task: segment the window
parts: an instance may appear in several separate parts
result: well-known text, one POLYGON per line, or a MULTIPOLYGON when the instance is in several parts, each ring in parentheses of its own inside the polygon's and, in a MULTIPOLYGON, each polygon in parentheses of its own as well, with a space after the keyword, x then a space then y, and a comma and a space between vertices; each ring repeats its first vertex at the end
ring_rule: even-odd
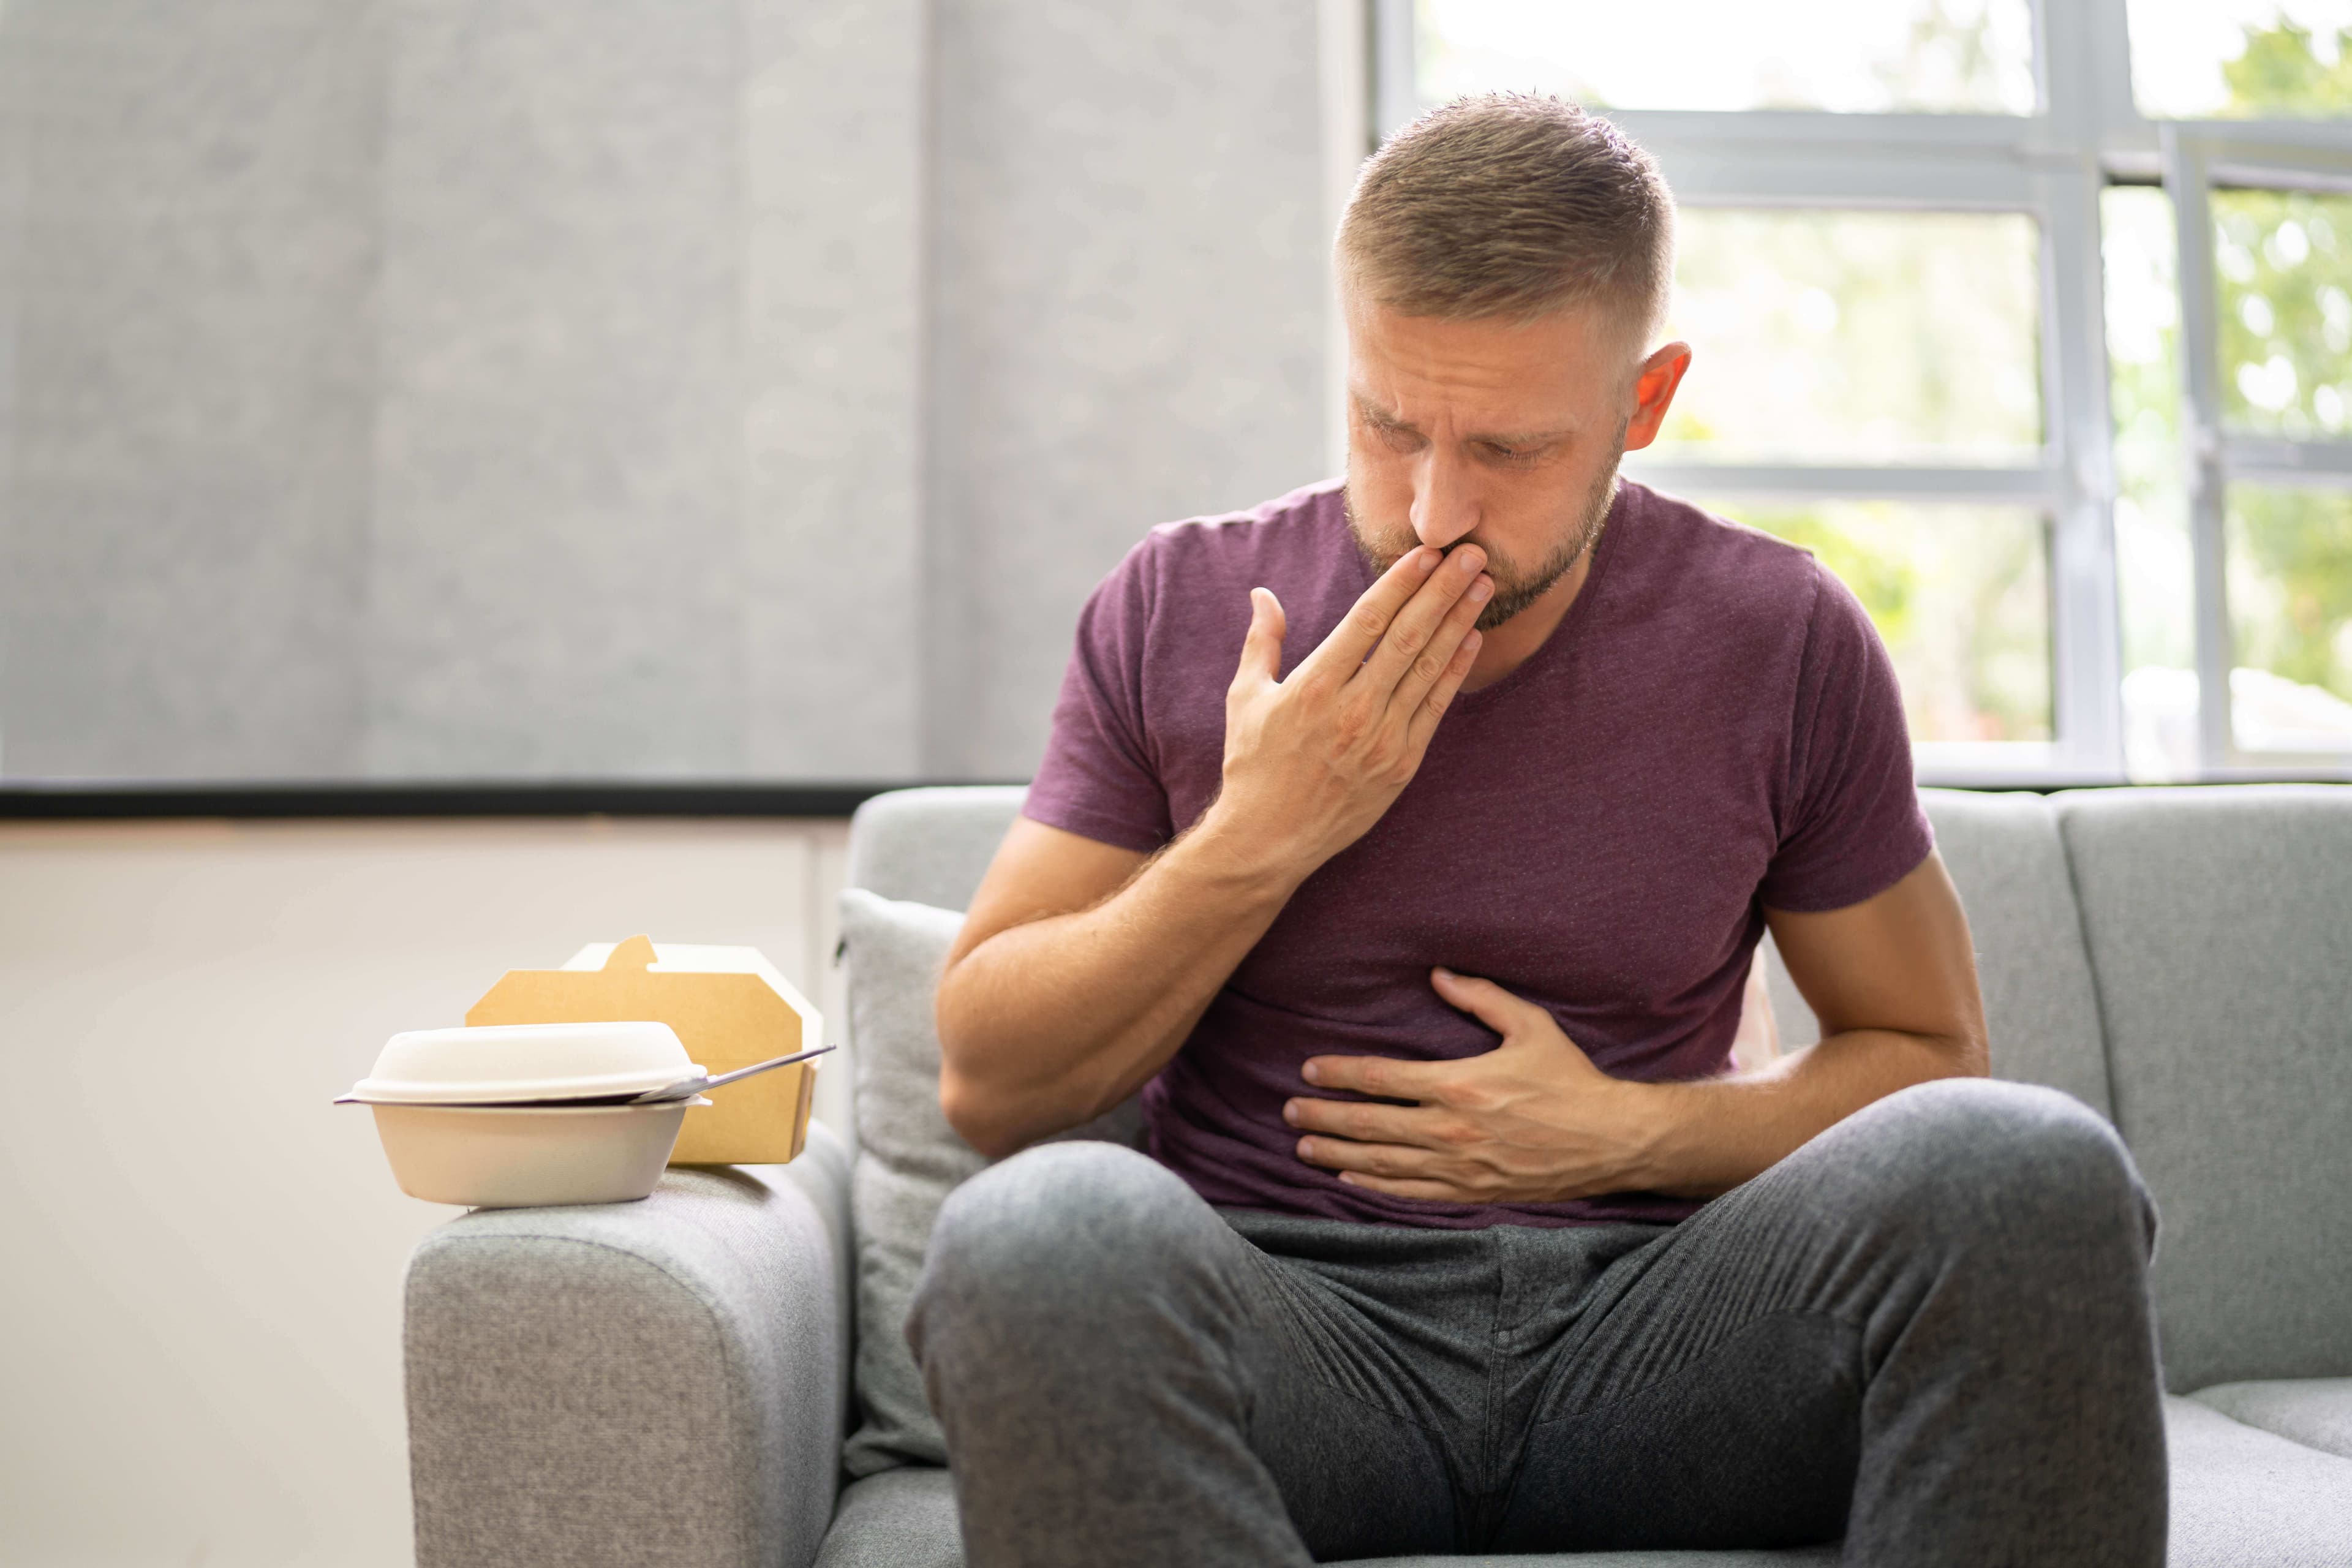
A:
POLYGON ((1658 12, 1589 0, 1371 0, 1378 129, 1465 91, 1551 89, 1612 116, 1659 158, 1684 209, 1672 331, 1700 352, 1664 437, 1625 471, 1812 549, 1870 608, 1901 674, 1924 780, 1956 783, 2352 773, 2352 0, 1685 0, 1671 50, 1658 47, 1658 12))

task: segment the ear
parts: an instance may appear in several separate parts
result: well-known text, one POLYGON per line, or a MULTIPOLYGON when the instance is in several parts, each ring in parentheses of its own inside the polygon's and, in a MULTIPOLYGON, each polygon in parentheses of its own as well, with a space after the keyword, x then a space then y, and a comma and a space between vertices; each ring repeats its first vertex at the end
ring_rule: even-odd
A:
POLYGON ((1636 370, 1633 384, 1636 406, 1628 420, 1623 447, 1628 451, 1646 447, 1654 442, 1665 418, 1683 375, 1689 366, 1693 353, 1687 343, 1674 341, 1652 353, 1636 370))

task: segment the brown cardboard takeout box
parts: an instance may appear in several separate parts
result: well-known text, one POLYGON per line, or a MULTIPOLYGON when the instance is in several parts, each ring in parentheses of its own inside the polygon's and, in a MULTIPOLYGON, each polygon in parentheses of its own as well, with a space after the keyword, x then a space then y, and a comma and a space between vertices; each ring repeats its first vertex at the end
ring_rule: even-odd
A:
MULTIPOLYGON (((465 1015, 467 1026, 658 1020, 674 1028, 691 1059, 711 1075, 822 1046, 823 1019, 754 948, 656 944, 642 934, 615 944, 585 947, 560 970, 511 970, 465 1015)), ((779 1068, 711 1092, 711 1105, 688 1110, 669 1164, 784 1163, 801 1152, 810 1113, 817 1063, 779 1068)))

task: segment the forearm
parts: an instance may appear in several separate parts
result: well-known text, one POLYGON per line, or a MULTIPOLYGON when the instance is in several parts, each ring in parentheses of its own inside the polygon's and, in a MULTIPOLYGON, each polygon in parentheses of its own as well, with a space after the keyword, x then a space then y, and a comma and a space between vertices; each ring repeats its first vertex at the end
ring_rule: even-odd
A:
POLYGON ((1983 1045, 1974 1038, 1928 1036, 1881 1029, 1858 1029, 1832 1035, 1753 1073, 1696 1082, 1641 1086, 1641 1125, 1623 1188, 1704 1197, 1726 1192, 1767 1169, 1822 1131, 1877 1100, 1914 1084, 1953 1076, 1982 1076, 1986 1070, 1983 1045))
POLYGON ((999 931, 966 952, 943 977, 938 1002, 943 1103, 959 1131, 984 1152, 1000 1155, 1097 1115, 1129 1094, 1172 1057, 1222 985, 1276 918, 1304 874, 1236 843, 1213 812, 1141 868, 1122 888, 1087 910, 1025 921, 999 931))

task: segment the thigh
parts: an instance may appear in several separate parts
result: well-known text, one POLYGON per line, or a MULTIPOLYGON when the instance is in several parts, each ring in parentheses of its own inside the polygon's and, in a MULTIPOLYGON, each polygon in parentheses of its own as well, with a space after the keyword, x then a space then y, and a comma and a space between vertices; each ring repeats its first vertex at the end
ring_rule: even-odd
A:
POLYGON ((1929 1511, 1970 1509, 1989 1497, 2124 1487, 2132 1465, 2087 1466, 2077 1450, 2158 1451, 2142 1282, 2150 1215, 2113 1130, 2065 1096, 2017 1085, 1953 1080, 1917 1086, 1870 1105, 1605 1271, 1592 1291, 1533 1322, 1514 1363, 1529 1438, 1506 1516, 1507 1540, 1541 1545, 1761 1545, 1831 1539, 1863 1516, 1900 1533, 1897 1502, 1933 1493, 1929 1511), (2084 1437, 2064 1405, 2095 1362, 2121 1439, 2084 1437), (1952 1472, 1930 1486, 1920 1476, 1939 1465, 1952 1472))
POLYGON ((1250 1441, 1276 1479, 1297 1526, 1316 1559, 1324 1561, 1469 1551, 1477 1521, 1464 1507, 1483 1428, 1495 1279, 1491 1247, 1475 1233, 1431 1233, 1288 1216, 1227 1215, 1246 1237, 1247 1258, 1261 1279, 1250 1441))
POLYGON ((1376 1332, 1308 1271, 1255 1247, 1168 1170, 1133 1151, 1105 1144, 1057 1143, 1025 1152, 972 1178, 941 1209, 908 1323, 908 1337, 947 1439, 975 1561, 1046 1561, 1036 1532, 1047 1520, 1057 1544, 1144 1538, 1195 1546, 1202 1560, 1298 1561, 1451 1548, 1452 1508, 1446 1469, 1376 1332))
POLYGON ((1578 1298, 1554 1300, 1530 1314, 1507 1347, 1506 1402, 1526 1439, 1489 1549, 1510 1551, 1761 1547, 1836 1540, 1843 1529, 1859 1459, 1865 1374, 1855 1300, 1868 1289, 1850 1276, 1854 1237, 1827 1188, 1838 1183, 1824 1161, 1794 1157, 1611 1263, 1578 1298))

